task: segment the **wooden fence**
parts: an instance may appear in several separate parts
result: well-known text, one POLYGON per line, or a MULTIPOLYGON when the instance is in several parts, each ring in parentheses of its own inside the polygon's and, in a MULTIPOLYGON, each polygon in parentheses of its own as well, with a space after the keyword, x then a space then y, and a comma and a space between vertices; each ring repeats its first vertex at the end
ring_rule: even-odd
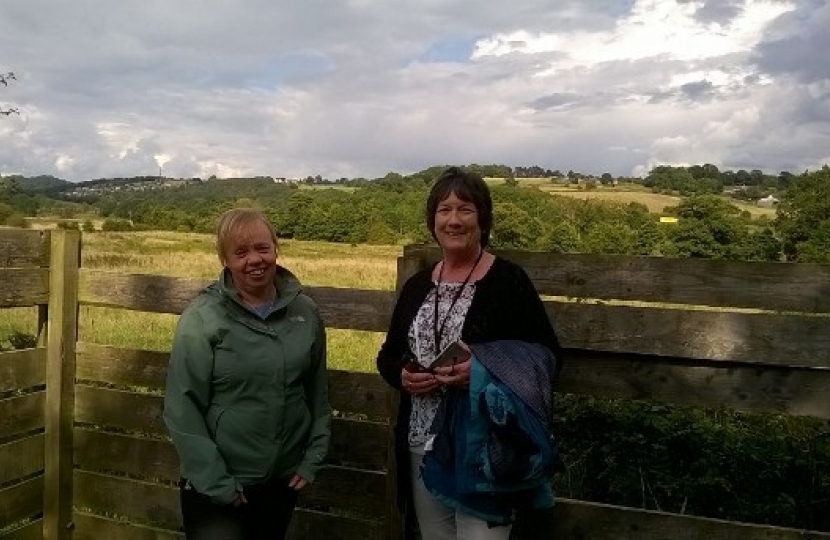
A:
MULTIPOLYGON (((177 458, 160 419, 167 354, 111 347, 76 341, 78 305, 106 306, 160 313, 179 313, 205 282, 199 280, 109 273, 81 268, 79 233, 2 230, 0 234, 0 307, 38 306, 41 344, 36 348, 0 354, 0 538, 73 538, 178 539, 177 458)), ((560 378, 560 391, 620 398, 645 398, 669 402, 830 418, 830 266, 661 259, 642 257, 502 252, 527 270, 545 300, 570 359, 560 378)), ((389 426, 396 398, 376 375, 330 371, 330 398, 336 413, 330 457, 316 484, 302 496, 290 538, 400 539, 403 527, 391 501, 393 468, 389 426)), ((830 534, 686 516, 563 499, 557 504, 551 531, 534 531, 534 538, 647 539, 830 539, 830 534)), ((310 287, 328 327, 384 332, 394 300, 393 292, 310 287)), ((435 248, 407 247, 398 262, 398 284, 439 257, 435 248)))

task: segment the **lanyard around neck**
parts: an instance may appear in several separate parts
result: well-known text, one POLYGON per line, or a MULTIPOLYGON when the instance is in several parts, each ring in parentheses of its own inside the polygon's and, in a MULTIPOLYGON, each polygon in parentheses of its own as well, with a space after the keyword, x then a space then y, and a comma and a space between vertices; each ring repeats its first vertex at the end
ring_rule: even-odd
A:
POLYGON ((482 258, 484 250, 480 249, 477 259, 459 288, 455 293, 449 306, 439 327, 438 319, 439 311, 439 295, 444 265, 443 261, 440 269, 436 286, 435 294, 433 326, 434 336, 434 347, 436 357, 440 349, 440 340, 452 310, 469 282, 472 275, 482 258))

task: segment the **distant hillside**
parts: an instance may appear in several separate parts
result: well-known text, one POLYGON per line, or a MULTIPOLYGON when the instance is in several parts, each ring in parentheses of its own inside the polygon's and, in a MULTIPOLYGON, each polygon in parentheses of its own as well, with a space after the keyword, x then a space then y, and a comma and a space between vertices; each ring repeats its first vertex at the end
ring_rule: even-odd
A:
POLYGON ((42 176, 28 177, 16 176, 15 179, 21 189, 31 192, 42 192, 58 190, 65 188, 67 185, 71 185, 71 182, 49 175, 40 175, 42 176))

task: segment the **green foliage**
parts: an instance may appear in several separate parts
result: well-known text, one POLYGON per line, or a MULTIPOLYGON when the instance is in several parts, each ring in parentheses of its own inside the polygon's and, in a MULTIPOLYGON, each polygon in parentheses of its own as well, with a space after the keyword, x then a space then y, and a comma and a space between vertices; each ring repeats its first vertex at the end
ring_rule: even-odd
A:
POLYGON ((64 230, 80 230, 78 222, 65 220, 62 220, 57 223, 57 228, 64 230))
POLYGON ((95 227, 91 220, 86 220, 82 223, 82 227, 81 227, 84 232, 93 232, 95 231, 95 227))
POLYGON ((801 242, 796 246, 798 254, 798 260, 803 262, 822 263, 830 263, 830 219, 826 219, 821 224, 810 236, 808 240, 801 242))
POLYGON ((130 222, 126 220, 112 219, 105 219, 102 224, 102 230, 109 232, 120 232, 133 230, 133 227, 130 222))
POLYGON ((4 341, 0 340, 0 352, 7 350, 19 350, 33 348, 37 346, 37 336, 15 329, 8 334, 5 341, 8 342, 8 346, 4 345, 4 341))
POLYGON ((827 231, 830 221, 830 168, 825 165, 821 170, 807 173, 791 178, 784 197, 779 205, 776 226, 782 239, 784 254, 788 260, 806 262, 827 262, 827 231))
POLYGON ((744 258, 745 243, 748 237, 747 227, 740 215, 740 210, 721 198, 709 195, 695 196, 685 200, 672 210, 680 219, 678 225, 672 230, 670 237, 674 243, 677 255, 687 257, 736 259, 744 258))
MULTIPOLYGON (((720 171, 715 165, 707 164, 688 167, 656 167, 642 183, 659 191, 690 194, 673 212, 681 219, 678 225, 662 225, 644 206, 568 198, 544 192, 518 181, 518 185, 491 185, 496 215, 492 239, 495 247, 570 252, 594 252, 662 256, 722 258, 741 260, 780 260, 782 248, 789 260, 821 262, 828 258, 822 223, 830 213, 827 170, 796 176, 786 173, 774 178, 757 171, 720 171), (788 186, 787 195, 782 195, 781 213, 775 223, 764 223, 715 196, 721 185, 733 185, 742 182, 750 189, 767 189, 767 185, 788 186)), ((307 179, 316 189, 302 189, 260 177, 202 181, 182 180, 181 186, 162 189, 116 189, 101 191, 94 202, 84 204, 52 200, 21 189, 21 177, 5 177, 0 180, 4 206, 0 206, 0 224, 13 212, 32 215, 42 210, 50 215, 87 215, 95 211, 108 220, 120 220, 118 224, 107 223, 104 230, 130 230, 125 223, 132 222, 132 230, 162 230, 213 233, 217 216, 233 206, 251 206, 263 209, 275 225, 280 237, 348 243, 404 243, 432 241, 423 214, 429 186, 445 167, 434 166, 409 176, 391 172, 379 179, 341 179, 334 182, 316 177, 307 179)), ((561 172, 532 167, 511 169, 504 165, 470 165, 466 167, 485 176, 506 178, 510 184, 530 175, 565 177, 561 172)), ((153 186, 158 178, 104 179, 84 183, 95 186, 153 186)), ((599 190, 598 179, 570 170, 566 177, 574 182, 584 181, 584 188, 599 190)), ((614 179, 607 172, 600 180, 607 184, 614 179)), ((42 185, 56 184, 52 178, 39 180, 42 185)))
POLYGON ((5 224, 10 227, 25 228, 29 228, 30 225, 22 214, 16 213, 9 216, 6 220, 5 224))
POLYGON ((37 343, 37 337, 34 335, 19 331, 15 331, 7 338, 13 349, 27 349, 36 347, 37 343))
POLYGON ((15 212, 13 208, 9 205, 5 203, 0 202, 0 225, 5 224, 8 218, 15 212))
POLYGON ((727 411, 565 395, 557 397, 557 409, 563 421, 555 427, 568 471, 556 478, 557 495, 561 496, 643 508, 733 520, 819 530, 830 530, 830 515, 825 510, 826 501, 830 498, 830 430, 826 422, 813 419, 773 415, 753 415, 727 411))

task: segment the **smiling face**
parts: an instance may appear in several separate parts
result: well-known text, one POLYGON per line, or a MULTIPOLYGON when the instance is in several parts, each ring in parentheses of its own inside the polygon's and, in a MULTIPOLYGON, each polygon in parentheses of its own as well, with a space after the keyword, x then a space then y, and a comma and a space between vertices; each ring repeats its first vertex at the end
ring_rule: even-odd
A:
POLYGON ((434 235, 439 244, 444 251, 457 254, 464 254, 477 252, 481 244, 482 232, 479 223, 479 215, 476 205, 472 202, 463 200, 457 196, 455 192, 451 192, 447 197, 438 203, 435 213, 434 235))
POLYGON ((222 261, 229 270, 235 286, 245 302, 256 303, 269 300, 272 296, 274 280, 276 272, 276 261, 277 257, 276 246, 270 228, 263 222, 258 220, 241 225, 229 234, 222 250, 222 261))

